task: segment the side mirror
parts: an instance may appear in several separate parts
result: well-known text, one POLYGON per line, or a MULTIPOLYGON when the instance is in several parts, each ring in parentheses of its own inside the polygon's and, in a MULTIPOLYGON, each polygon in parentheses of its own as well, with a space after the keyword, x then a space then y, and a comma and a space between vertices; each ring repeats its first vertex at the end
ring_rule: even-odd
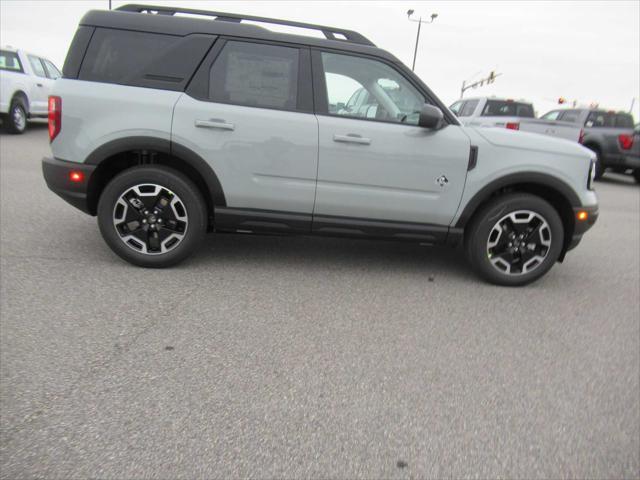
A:
POLYGON ((437 107, 428 104, 424 104, 420 112, 418 126, 425 128, 434 129, 438 129, 442 127, 443 123, 443 114, 441 110, 437 107))

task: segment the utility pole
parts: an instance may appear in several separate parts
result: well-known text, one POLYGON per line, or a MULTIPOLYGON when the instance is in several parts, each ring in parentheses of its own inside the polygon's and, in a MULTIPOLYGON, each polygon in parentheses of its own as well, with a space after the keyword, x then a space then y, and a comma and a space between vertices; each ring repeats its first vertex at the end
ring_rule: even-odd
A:
POLYGON ((432 13, 430 17, 430 21, 423 21, 421 16, 419 19, 412 19, 411 16, 415 11, 411 9, 407 11, 408 20, 414 22, 418 22, 418 27, 416 40, 412 68, 412 72, 415 68, 415 66, 420 34, 421 26, 423 23, 427 24, 432 23, 438 17, 438 13, 432 13))
POLYGON ((112 8, 112 0, 108 0, 109 8, 110 11, 112 8))
POLYGON ((481 79, 467 85, 467 81, 466 80, 462 82, 460 98, 463 98, 464 92, 469 89, 484 86, 484 84, 492 84, 498 76, 503 75, 500 73, 495 73, 495 71, 491 71, 488 77, 481 79))
POLYGON ((634 98, 636 97, 632 98, 631 107, 630 105, 629 111, 630 115, 633 111, 633 110, 635 103, 636 98, 634 98))

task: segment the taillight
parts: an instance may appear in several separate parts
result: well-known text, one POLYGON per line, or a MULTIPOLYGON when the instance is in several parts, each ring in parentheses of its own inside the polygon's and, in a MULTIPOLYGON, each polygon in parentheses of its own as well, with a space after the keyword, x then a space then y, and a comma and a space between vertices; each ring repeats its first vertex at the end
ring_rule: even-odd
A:
POLYGON ((632 135, 624 134, 620 134, 618 137, 619 142, 622 149, 627 150, 631 149, 633 145, 633 137, 632 135))
POLYGON ((505 126, 507 129, 518 130, 519 130, 519 123, 517 122, 507 122, 505 126))
POLYGON ((583 143, 585 134, 584 129, 582 129, 580 130, 579 139, 579 143, 581 144, 583 143))
POLYGON ((62 104, 61 97, 57 96, 49 96, 48 103, 48 126, 50 142, 52 142, 60 132, 61 130, 62 104))

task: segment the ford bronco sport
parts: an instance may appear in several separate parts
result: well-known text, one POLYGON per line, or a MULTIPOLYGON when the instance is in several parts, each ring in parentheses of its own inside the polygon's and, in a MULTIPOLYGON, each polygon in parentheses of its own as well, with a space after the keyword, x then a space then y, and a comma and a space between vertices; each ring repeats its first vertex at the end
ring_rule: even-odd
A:
POLYGON ((146 267, 164 267, 177 263, 192 253, 207 231, 327 235, 398 240, 430 244, 464 245, 470 263, 483 278, 500 285, 522 285, 541 277, 575 245, 598 216, 597 197, 592 188, 594 153, 575 143, 511 130, 464 128, 429 88, 396 58, 356 32, 325 26, 219 12, 128 4, 115 11, 89 11, 81 21, 49 102, 49 131, 53 158, 43 158, 43 173, 49 187, 69 203, 96 217, 103 237, 115 253, 131 263, 146 267), (320 31, 325 38, 275 32, 254 23, 283 25, 320 31), (375 98, 375 108, 344 109, 356 91, 375 98))

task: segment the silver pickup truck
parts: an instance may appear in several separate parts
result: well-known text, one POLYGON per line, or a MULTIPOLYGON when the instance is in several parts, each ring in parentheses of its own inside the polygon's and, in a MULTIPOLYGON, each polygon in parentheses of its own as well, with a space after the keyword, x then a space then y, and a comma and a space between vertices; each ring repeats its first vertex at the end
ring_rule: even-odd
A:
POLYGON ((532 103, 489 97, 477 97, 459 100, 449 107, 463 124, 468 126, 499 127, 542 134, 579 142, 582 140, 583 130, 577 125, 569 122, 541 119, 536 119, 532 103))

